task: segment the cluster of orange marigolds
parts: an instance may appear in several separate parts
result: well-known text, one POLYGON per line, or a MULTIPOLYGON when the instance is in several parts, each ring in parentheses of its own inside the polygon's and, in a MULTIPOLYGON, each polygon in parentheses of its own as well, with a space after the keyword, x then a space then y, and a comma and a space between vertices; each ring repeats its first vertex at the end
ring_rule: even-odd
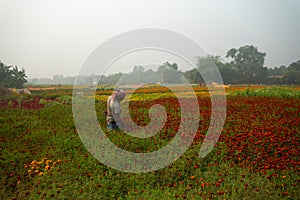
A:
POLYGON ((25 168, 28 169, 27 173, 32 177, 36 175, 42 176, 44 174, 49 171, 58 164, 60 164, 62 162, 61 160, 53 161, 46 158, 43 159, 39 161, 35 160, 29 163, 24 165, 25 168))

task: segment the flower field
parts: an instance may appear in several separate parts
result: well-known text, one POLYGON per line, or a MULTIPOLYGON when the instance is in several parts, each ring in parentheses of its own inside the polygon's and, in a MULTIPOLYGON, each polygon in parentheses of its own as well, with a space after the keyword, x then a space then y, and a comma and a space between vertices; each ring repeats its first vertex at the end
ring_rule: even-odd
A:
MULTIPOLYGON (((262 89, 259 85, 247 92, 245 87, 240 87, 227 89, 227 111, 225 123, 219 139, 212 151, 206 157, 199 159, 198 154, 209 125, 211 113, 211 100, 205 88, 195 88, 201 114, 198 130, 190 148, 181 157, 165 168, 150 173, 127 173, 115 170, 101 163, 92 156, 81 142, 74 124, 70 95, 71 91, 64 88, 60 95, 59 90, 38 91, 31 96, 20 96, 8 97, 0 99, 0 153, 0 199, 300 199, 300 107, 299 88, 291 88, 296 96, 282 95, 284 91, 280 89, 280 95, 262 95, 256 91, 262 89)), ((134 122, 139 125, 144 126, 149 123, 149 109, 151 105, 160 104, 165 108, 167 116, 166 122, 159 133, 149 138, 136 138, 128 135, 121 131, 104 131, 111 141, 119 147, 128 151, 143 153, 155 151, 167 145, 177 133, 180 123, 180 105, 175 96, 166 88, 151 87, 135 91, 127 90, 132 96, 124 100, 129 102, 130 113, 134 122)), ((96 102, 95 106, 100 127, 106 127, 105 117, 103 113, 108 95, 112 91, 97 90, 95 97, 96 102)), ((190 94, 186 92, 186 100, 188 104, 190 94)))

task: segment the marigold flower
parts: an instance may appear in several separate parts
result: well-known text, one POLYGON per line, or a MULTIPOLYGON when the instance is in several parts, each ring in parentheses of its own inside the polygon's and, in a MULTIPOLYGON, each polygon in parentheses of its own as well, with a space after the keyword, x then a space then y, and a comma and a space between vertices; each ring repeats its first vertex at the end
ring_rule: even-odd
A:
POLYGON ((50 165, 46 165, 45 170, 50 170, 51 168, 51 166, 50 165))
POLYGON ((49 165, 52 161, 53 160, 46 160, 46 165, 49 165))

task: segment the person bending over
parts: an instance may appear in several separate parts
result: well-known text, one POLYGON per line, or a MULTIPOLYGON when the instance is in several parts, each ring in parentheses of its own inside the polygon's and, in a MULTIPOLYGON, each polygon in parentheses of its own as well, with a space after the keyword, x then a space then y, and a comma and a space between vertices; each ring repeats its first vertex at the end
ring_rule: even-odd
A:
POLYGON ((107 130, 109 131, 113 130, 117 130, 121 127, 126 129, 126 127, 124 123, 122 121, 120 117, 121 112, 120 103, 124 98, 125 98, 126 94, 124 90, 115 90, 112 95, 108 98, 107 103, 107 130))

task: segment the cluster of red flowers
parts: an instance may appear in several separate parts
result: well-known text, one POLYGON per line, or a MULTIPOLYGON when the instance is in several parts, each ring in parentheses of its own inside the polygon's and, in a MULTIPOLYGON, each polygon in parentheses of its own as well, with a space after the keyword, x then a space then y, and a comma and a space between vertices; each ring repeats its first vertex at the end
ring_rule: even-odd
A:
POLYGON ((237 164, 244 167, 251 168, 255 171, 262 171, 270 169, 284 170, 289 168, 295 170, 300 171, 300 162, 299 158, 300 146, 299 142, 300 120, 299 116, 300 100, 296 99, 264 98, 266 97, 239 97, 239 98, 228 99, 228 108, 227 119, 220 140, 226 143, 228 148, 227 153, 226 160, 232 160, 237 164))
MULTIPOLYGON (((252 169, 254 171, 263 171, 272 169, 279 170, 283 170, 290 169, 300 171, 300 162, 299 158, 300 146, 299 142, 300 120, 299 115, 300 99, 289 99, 258 97, 233 97, 227 99, 227 115, 224 127, 218 142, 225 144, 217 150, 218 153, 223 152, 223 160, 228 161, 238 166, 252 169)), ((180 106, 176 98, 169 98, 165 99, 154 100, 146 103, 138 102, 132 102, 130 108, 134 121, 138 124, 145 125, 145 119, 150 119, 145 116, 140 114, 136 114, 140 108, 145 108, 145 105, 148 109, 155 104, 160 104, 166 107, 168 117, 164 128, 171 129, 175 132, 179 129, 180 121, 179 115, 174 112, 180 112, 180 106)), ((204 137, 209 125, 211 110, 211 105, 210 98, 199 98, 199 103, 201 118, 199 129, 195 138, 198 146, 204 137)), ((170 139, 174 134, 167 136, 167 138, 162 134, 163 139, 170 139)))
POLYGON ((40 104, 40 97, 35 97, 31 98, 21 98, 17 99, 5 100, 0 101, 0 108, 7 107, 13 108, 28 109, 30 110, 35 109, 43 108, 45 106, 42 104, 40 104))

